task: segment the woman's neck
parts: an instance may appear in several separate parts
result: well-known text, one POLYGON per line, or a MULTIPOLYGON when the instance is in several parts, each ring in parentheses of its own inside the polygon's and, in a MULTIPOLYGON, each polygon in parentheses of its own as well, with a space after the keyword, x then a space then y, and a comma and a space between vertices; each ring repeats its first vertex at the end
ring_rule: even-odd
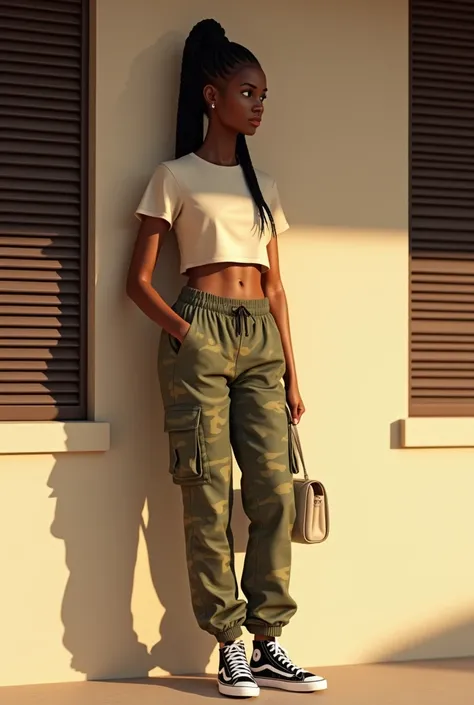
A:
POLYGON ((202 146, 196 152, 197 155, 209 162, 223 166, 229 166, 236 165, 236 142, 237 136, 235 132, 231 132, 222 126, 210 126, 202 146))

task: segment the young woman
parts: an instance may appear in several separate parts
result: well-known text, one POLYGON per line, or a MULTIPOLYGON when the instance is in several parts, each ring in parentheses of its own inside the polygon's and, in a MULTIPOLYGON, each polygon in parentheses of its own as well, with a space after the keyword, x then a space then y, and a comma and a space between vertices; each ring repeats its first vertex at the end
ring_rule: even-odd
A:
POLYGON ((163 328, 159 352, 159 373, 170 445, 170 473, 182 490, 188 568, 193 607, 199 625, 220 641, 219 692, 229 696, 257 696, 261 686, 304 692, 326 689, 326 681, 294 665, 276 639, 297 609, 290 595, 291 533, 295 514, 293 488, 289 465, 287 401, 293 423, 298 423, 305 410, 299 391, 290 336, 286 299, 279 272, 277 236, 288 228, 274 179, 253 168, 245 139, 256 132, 262 120, 267 89, 265 74, 255 56, 243 46, 229 41, 219 23, 206 19, 193 28, 184 47, 177 124, 176 158, 157 166, 136 212, 141 222, 128 277, 128 294, 151 319, 163 328), (176 231, 181 259, 180 271, 189 278, 172 309, 152 287, 152 275, 163 240, 172 226, 176 231), (238 598, 230 521, 232 506, 232 447, 242 473, 242 499, 251 524, 241 587, 247 601, 238 598), (249 665, 241 637, 243 625, 255 636, 253 654, 249 665), (203 141, 203 115, 209 117, 208 131, 203 141))

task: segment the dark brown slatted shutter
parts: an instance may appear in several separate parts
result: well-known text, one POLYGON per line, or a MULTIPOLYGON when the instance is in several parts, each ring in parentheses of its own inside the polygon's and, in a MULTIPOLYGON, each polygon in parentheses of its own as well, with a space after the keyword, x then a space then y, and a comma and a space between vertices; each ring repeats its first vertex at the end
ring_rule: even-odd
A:
POLYGON ((410 239, 411 321, 410 344, 410 415, 415 416, 474 416, 474 0, 411 0, 411 154, 410 239))
POLYGON ((0 0, 0 420, 82 419, 86 417, 86 292, 87 167, 88 20, 86 0, 0 0))

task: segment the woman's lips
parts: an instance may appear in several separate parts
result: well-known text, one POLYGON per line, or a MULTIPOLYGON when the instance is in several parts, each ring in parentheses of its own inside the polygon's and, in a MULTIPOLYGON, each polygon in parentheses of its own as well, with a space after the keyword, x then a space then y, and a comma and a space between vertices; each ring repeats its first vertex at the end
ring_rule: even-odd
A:
POLYGON ((255 118, 250 120, 249 119, 250 124, 251 124, 256 127, 260 126, 261 122, 261 119, 259 118, 255 118))

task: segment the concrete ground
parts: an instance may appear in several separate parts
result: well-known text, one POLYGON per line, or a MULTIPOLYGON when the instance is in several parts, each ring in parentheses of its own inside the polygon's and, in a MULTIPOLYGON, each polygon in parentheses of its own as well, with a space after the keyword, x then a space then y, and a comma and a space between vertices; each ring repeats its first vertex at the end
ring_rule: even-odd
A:
MULTIPOLYGON (((474 659, 461 659, 390 664, 320 668, 322 674, 328 679, 329 689, 325 693, 300 694, 263 690, 257 702, 267 705, 291 705, 308 702, 320 705, 474 705, 474 659)), ((0 688, 0 705, 202 705, 214 703, 221 699, 217 691, 214 677, 167 677, 111 682, 88 682, 0 688)), ((223 702, 230 700, 222 698, 223 702)))

